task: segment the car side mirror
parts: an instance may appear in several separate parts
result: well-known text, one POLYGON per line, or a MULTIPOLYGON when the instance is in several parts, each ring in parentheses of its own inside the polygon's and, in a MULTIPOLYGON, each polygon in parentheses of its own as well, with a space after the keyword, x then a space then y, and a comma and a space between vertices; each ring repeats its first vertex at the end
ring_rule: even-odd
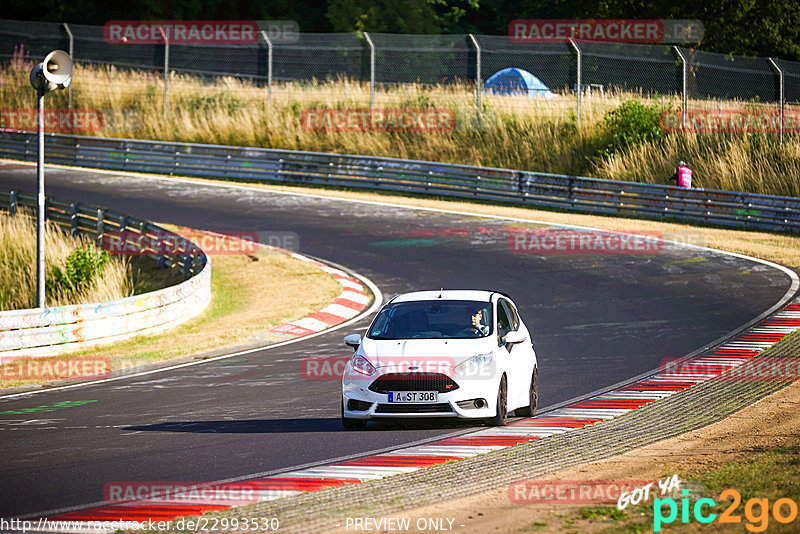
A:
POLYGON ((351 334, 344 337, 344 343, 355 350, 359 347, 362 341, 362 337, 361 334, 351 334))
POLYGON ((506 334, 504 339, 505 343, 511 345, 521 343, 527 340, 527 336, 523 332, 519 331, 511 331, 506 334))

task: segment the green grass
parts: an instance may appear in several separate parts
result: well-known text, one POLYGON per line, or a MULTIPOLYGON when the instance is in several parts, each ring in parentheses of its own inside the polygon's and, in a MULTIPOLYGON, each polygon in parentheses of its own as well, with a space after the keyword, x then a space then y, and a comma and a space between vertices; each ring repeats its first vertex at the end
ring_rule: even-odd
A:
POLYGON ((617 520, 618 519, 622 519, 625 515, 625 511, 619 509, 615 506, 596 506, 592 507, 581 509, 581 519, 599 519, 608 518, 617 520))

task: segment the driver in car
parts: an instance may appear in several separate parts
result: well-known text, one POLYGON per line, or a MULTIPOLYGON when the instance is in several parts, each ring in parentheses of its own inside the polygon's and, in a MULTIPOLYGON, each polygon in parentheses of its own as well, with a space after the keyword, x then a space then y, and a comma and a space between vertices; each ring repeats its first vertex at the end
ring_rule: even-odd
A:
POLYGON ((482 323, 483 315, 483 308, 477 308, 472 311, 471 320, 471 324, 473 328, 483 336, 488 335, 490 330, 488 326, 482 323))

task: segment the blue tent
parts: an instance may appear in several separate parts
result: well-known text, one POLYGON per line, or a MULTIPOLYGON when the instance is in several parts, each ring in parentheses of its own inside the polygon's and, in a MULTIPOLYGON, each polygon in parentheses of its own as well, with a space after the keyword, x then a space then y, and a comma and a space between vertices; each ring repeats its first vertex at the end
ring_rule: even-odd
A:
POLYGON ((530 97, 539 96, 550 98, 555 95, 539 79, 529 72, 525 70, 517 68, 505 68, 492 75, 485 83, 486 90, 495 94, 512 95, 518 95, 527 93, 530 97))

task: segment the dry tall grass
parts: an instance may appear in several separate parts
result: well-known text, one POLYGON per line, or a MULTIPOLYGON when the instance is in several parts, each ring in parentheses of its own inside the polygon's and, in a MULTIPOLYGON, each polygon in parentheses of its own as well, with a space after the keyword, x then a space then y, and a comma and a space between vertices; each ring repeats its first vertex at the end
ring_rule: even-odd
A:
MULTIPOLYGON (((800 196, 800 139, 790 135, 783 146, 778 146, 776 134, 669 134, 664 141, 625 149, 608 158, 597 155, 604 115, 631 97, 650 104, 656 101, 641 94, 613 91, 583 99, 580 130, 576 129, 574 94, 558 94, 551 99, 482 95, 484 127, 476 129, 474 86, 434 86, 406 85, 378 89, 375 106, 416 108, 441 107, 455 110, 459 126, 452 132, 405 133, 365 132, 354 133, 316 132, 303 130, 299 116, 307 108, 369 108, 369 84, 351 81, 276 83, 269 107, 267 88, 229 77, 206 79, 172 73, 169 83, 168 119, 162 117, 163 78, 161 72, 146 72, 77 65, 73 79, 74 107, 100 109, 104 116, 104 128, 95 135, 373 155, 492 166, 666 184, 680 158, 696 170, 697 182, 701 187, 800 196)), ((2 67, 0 83, 0 106, 4 108, 34 108, 36 95, 27 82, 30 63, 20 58, 2 67)), ((47 94, 48 108, 67 107, 66 91, 47 94)), ((727 109, 754 105, 741 102, 695 102, 691 104, 727 109)), ((678 108, 678 97, 662 97, 661 104, 678 108)))
MULTIPOLYGON (((24 309, 36 307, 37 290, 36 257, 36 231, 35 220, 19 213, 15 218, 0 214, 0 310, 24 309)), ((129 271, 129 263, 126 257, 112 256, 106 264, 101 276, 95 278, 94 283, 78 291, 48 291, 46 295, 46 305, 51 306, 109 301, 133 295, 134 282, 129 271)), ((69 254, 90 242, 87 237, 73 237, 64 233, 55 225, 47 223, 45 233, 45 241, 46 275, 49 280, 52 276, 52 266, 58 266, 63 272, 69 254)))
POLYGON ((648 182, 653 182, 652 178, 669 176, 674 172, 675 162, 681 159, 686 160, 695 172, 693 183, 696 187, 742 191, 800 197, 800 142, 792 138, 782 145, 766 142, 764 138, 755 134, 736 136, 715 136, 695 134, 669 135, 656 145, 643 145, 630 148, 598 163, 594 166, 595 175, 602 178, 648 182))

